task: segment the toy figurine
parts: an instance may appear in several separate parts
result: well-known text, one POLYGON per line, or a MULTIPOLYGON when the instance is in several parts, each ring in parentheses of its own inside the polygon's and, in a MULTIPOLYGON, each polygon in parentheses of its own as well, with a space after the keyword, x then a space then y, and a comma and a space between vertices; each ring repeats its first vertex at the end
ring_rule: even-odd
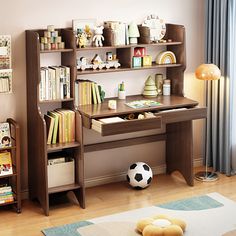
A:
POLYGON ((95 28, 95 34, 93 38, 93 41, 96 47, 102 47, 103 45, 102 41, 104 41, 103 32, 104 27, 103 26, 99 26, 95 28))

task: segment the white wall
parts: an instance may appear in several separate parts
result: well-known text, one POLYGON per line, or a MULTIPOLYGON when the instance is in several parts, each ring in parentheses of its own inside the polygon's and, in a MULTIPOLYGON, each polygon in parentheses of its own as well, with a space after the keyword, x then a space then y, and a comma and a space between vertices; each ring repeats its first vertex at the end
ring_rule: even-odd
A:
MULTIPOLYGON (((5 1, 1 0, 0 29, 0 34, 12 34, 12 58, 14 74, 13 89, 13 94, 7 95, 0 95, 0 120, 2 121, 9 117, 13 117, 20 123, 21 127, 22 181, 22 189, 27 190, 27 138, 26 93, 26 73, 25 50, 25 30, 29 29, 46 28, 47 25, 52 24, 59 28, 71 26, 72 19, 82 19, 95 18, 100 22, 106 20, 118 20, 128 22, 134 20, 139 24, 147 14, 155 13, 167 22, 172 23, 182 24, 186 27, 187 55, 187 68, 185 76, 185 95, 201 102, 202 104, 203 96, 203 84, 195 79, 193 75, 194 70, 203 60, 204 20, 203 14, 204 10, 203 8, 204 0, 148 0, 144 1, 130 0, 109 1, 101 0, 80 1, 76 0, 66 1, 45 0, 37 1, 27 0, 15 1, 11 0, 5 1)), ((154 166, 164 163, 164 147, 163 143, 154 143, 126 148, 94 153, 86 154, 86 177, 91 178, 118 173, 126 170, 129 163, 137 159, 144 160, 154 166)), ((202 143, 202 122, 196 122, 194 128, 194 158, 201 158, 203 146, 202 143)), ((147 76, 148 72, 133 73, 129 72, 125 73, 118 73, 114 76, 119 76, 131 83, 136 75, 144 81, 147 76)), ((95 139, 99 138, 90 130, 85 133, 92 133, 91 139, 95 139)), ((101 80, 106 83, 112 74, 101 80)))

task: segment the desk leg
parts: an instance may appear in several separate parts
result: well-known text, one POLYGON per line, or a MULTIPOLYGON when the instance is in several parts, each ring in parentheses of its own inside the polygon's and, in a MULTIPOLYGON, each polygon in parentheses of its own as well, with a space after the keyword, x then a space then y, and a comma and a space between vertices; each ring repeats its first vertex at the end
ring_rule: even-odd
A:
POLYGON ((186 181, 188 185, 192 186, 194 185, 193 170, 193 158, 192 135, 192 121, 186 121, 182 122, 168 124, 166 126, 167 139, 166 142, 166 157, 167 173, 170 174, 174 171, 178 171, 182 174, 186 181))

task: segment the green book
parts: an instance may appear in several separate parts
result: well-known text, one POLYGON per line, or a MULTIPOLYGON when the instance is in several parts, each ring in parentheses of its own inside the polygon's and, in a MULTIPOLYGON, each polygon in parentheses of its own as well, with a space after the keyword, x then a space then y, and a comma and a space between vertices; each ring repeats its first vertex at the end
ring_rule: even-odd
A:
POLYGON ((58 129, 59 123, 59 117, 57 113, 52 111, 48 111, 48 115, 49 115, 54 118, 54 125, 52 137, 52 144, 56 144, 57 140, 58 129))

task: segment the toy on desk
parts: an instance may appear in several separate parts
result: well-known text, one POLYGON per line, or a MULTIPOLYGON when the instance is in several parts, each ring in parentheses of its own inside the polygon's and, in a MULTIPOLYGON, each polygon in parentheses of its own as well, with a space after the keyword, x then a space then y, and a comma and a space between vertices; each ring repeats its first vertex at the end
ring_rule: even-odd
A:
POLYGON ((102 47, 103 45, 102 41, 104 41, 103 32, 104 27, 103 26, 99 26, 95 28, 95 34, 93 38, 94 45, 97 47, 102 47))
POLYGON ((149 76, 145 83, 143 94, 143 96, 148 98, 151 97, 156 97, 158 95, 157 90, 157 88, 154 81, 151 76, 149 76))

